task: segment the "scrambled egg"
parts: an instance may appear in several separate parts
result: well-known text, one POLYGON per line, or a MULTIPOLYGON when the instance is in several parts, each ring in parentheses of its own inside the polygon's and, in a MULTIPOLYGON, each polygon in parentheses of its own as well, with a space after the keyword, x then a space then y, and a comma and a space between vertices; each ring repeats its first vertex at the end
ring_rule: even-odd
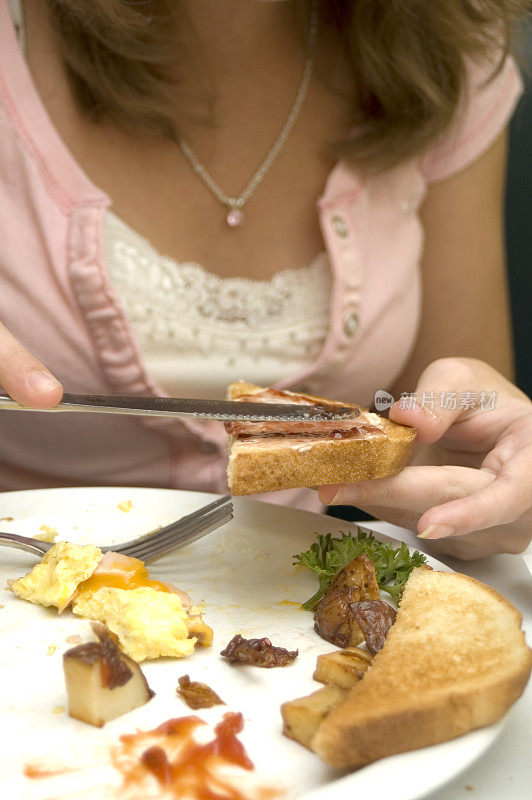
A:
POLYGON ((14 593, 23 599, 45 606, 56 606, 61 614, 71 601, 79 584, 90 577, 102 559, 102 553, 99 548, 91 545, 80 546, 66 542, 58 542, 48 552, 39 563, 25 576, 15 581, 11 587, 14 593))
POLYGON ((137 662, 162 656, 182 657, 192 654, 197 638, 188 638, 189 632, 186 624, 187 614, 178 595, 154 590, 148 587, 132 589, 122 589, 111 587, 103 587, 90 596, 74 602, 73 613, 103 622, 118 637, 121 648, 125 653, 137 662))
POLYGON ((55 605, 61 613, 71 602, 73 612, 78 615, 103 622, 118 638, 121 649, 136 661, 164 656, 183 657, 191 654, 196 644, 210 645, 212 641, 212 629, 200 618, 201 609, 191 605, 188 596, 179 592, 174 586, 150 579, 143 562, 120 554, 109 552, 104 556, 99 548, 91 545, 78 545, 60 541, 50 549, 39 564, 26 575, 13 583, 12 589, 20 598, 46 606, 55 605))

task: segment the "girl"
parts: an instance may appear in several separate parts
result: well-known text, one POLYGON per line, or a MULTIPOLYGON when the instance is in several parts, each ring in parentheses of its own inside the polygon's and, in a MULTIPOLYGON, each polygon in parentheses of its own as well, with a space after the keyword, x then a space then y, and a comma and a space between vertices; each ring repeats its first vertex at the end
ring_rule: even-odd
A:
MULTIPOLYGON (((387 388, 394 398, 409 390, 497 395, 498 405, 488 411, 477 408, 436 409, 429 417, 417 408, 392 408, 392 417, 419 428, 423 464, 372 487, 322 488, 321 499, 376 508, 381 517, 414 525, 464 555, 523 548, 532 492, 531 417, 529 401, 502 376, 511 376, 511 354, 501 226, 506 126, 523 87, 508 51, 512 25, 527 4, 516 0, 392 0, 129 0, 0 0, 0 320, 0 382, 17 401, 44 408, 60 400, 63 385, 74 392, 222 397, 226 384, 237 378, 371 404, 376 389, 387 388)), ((0 484, 3 489, 90 483, 152 485, 216 491, 225 489, 225 435, 220 425, 152 420, 4 414, 0 418, 0 484)), ((317 496, 305 490, 271 496, 272 500, 317 508, 317 496)))

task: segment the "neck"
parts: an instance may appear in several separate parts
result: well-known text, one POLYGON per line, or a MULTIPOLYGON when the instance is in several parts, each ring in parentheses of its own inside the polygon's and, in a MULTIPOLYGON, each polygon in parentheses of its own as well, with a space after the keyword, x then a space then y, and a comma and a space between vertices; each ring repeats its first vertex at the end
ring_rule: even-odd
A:
POLYGON ((225 70, 240 69, 244 63, 247 69, 269 54, 270 61, 289 47, 299 53, 304 46, 304 35, 298 12, 299 3, 295 0, 277 0, 273 3, 260 0, 180 0, 179 9, 201 53, 201 62, 225 70))
POLYGON ((262 94, 266 102, 276 97, 287 106, 300 79, 305 58, 308 15, 301 16, 299 0, 278 0, 271 2, 258 0, 180 0, 178 7, 177 28, 181 39, 185 38, 184 47, 176 47, 176 72, 180 88, 180 109, 189 119, 219 121, 238 99, 243 106, 253 95, 262 94), (199 108, 199 104, 204 106, 203 115, 199 108))

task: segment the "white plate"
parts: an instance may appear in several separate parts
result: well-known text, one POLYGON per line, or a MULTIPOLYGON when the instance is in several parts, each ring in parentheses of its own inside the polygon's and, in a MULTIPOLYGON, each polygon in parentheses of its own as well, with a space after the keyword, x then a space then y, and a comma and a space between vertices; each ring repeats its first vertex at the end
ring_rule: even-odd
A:
MULTIPOLYGON (((168 718, 189 715, 191 711, 176 695, 177 678, 187 672, 193 680, 206 681, 228 704, 198 713, 212 724, 227 710, 243 712, 246 724, 241 737, 256 768, 256 773, 287 787, 289 797, 324 800, 376 795, 393 796, 394 800, 416 800, 449 781, 487 750, 504 723, 482 729, 444 744, 387 758, 349 775, 325 766, 318 758, 281 734, 280 702, 307 694, 319 687, 312 679, 316 656, 332 648, 314 633, 311 614, 297 607, 316 590, 315 578, 305 569, 292 566, 292 555, 308 548, 317 532, 337 534, 354 526, 336 519, 246 499, 236 499, 234 520, 208 536, 150 565, 152 576, 173 582, 187 591, 195 602, 205 604, 205 619, 215 630, 214 644, 183 660, 163 659, 142 664, 146 677, 156 696, 148 704, 98 729, 70 718, 62 709, 66 705, 61 656, 69 646, 65 637, 75 633, 88 637, 89 621, 21 601, 5 588, 7 579, 20 577, 36 562, 34 557, 21 551, 0 548, 0 615, 2 635, 0 654, 3 741, 0 756, 0 796, 27 800, 81 796, 79 772, 37 780, 23 777, 25 763, 89 764, 81 782, 92 798, 108 797, 102 786, 113 771, 105 766, 110 746, 123 732, 152 728, 168 718), (292 666, 270 670, 230 666, 218 653, 237 631, 246 637, 269 637, 276 644, 301 652, 292 666)), ((0 529, 34 537, 43 524, 58 530, 58 538, 82 543, 115 544, 167 523, 213 499, 214 495, 168 490, 128 488, 81 488, 14 492, 0 494, 0 520, 0 529), (118 505, 129 500, 133 507, 125 513, 118 505)), ((448 568, 430 558, 433 567, 448 568)))

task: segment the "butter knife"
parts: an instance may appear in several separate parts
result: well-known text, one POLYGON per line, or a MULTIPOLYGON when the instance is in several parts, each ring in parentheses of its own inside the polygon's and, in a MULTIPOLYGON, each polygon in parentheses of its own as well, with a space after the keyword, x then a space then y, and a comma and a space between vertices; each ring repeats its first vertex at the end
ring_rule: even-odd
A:
POLYGON ((229 422, 294 422, 344 420, 354 418, 360 413, 357 407, 320 403, 309 405, 302 405, 286 403, 257 403, 242 401, 130 396, 85 395, 64 393, 62 402, 48 409, 36 409, 21 405, 4 393, 0 393, 0 409, 9 410, 53 413, 58 412, 78 412, 109 413, 140 416, 183 417, 201 420, 213 420, 229 422))

